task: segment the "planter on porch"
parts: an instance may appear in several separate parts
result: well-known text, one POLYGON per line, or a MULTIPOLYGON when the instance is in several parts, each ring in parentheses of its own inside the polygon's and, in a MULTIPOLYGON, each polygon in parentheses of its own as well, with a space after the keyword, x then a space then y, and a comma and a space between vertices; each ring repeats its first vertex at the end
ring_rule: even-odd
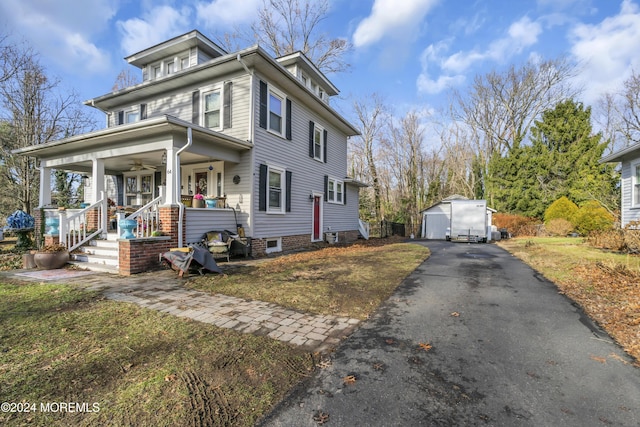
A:
POLYGON ((197 208, 205 208, 206 206, 204 198, 197 198, 195 195, 192 201, 192 207, 197 208))
POLYGON ((53 217, 47 217, 45 220, 45 224, 48 228, 48 230, 46 234, 53 235, 58 235, 59 233, 59 218, 53 217))
POLYGON ((215 208, 216 206, 216 199, 210 198, 209 198, 205 199, 205 200, 207 208, 215 208))
POLYGON ((137 221, 135 220, 127 219, 123 219, 118 222, 119 227, 122 231, 120 238, 127 239, 131 239, 135 238, 135 236, 132 231, 133 229, 137 227, 137 221))

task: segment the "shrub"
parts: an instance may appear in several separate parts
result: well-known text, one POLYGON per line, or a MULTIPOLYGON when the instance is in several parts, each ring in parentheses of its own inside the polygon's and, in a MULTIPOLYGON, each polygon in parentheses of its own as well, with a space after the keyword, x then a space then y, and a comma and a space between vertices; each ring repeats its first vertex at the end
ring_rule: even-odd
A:
POLYGON ((594 200, 591 200, 584 203, 575 214, 573 218, 573 222, 576 226, 576 230, 583 235, 587 235, 595 231, 599 231, 611 229, 613 227, 614 219, 613 215, 608 212, 600 203, 594 200))
POLYGON ((545 228, 548 233, 553 236, 565 236, 574 230, 573 224, 569 221, 563 218, 555 218, 545 223, 545 228))
POLYGON ((614 251, 625 251, 627 247, 623 230, 617 229, 610 229, 612 230, 596 231, 591 232, 586 240, 588 244, 594 247, 614 251))
POLYGON ((495 213, 492 217, 494 225, 499 229, 507 229, 512 236, 535 236, 537 228, 536 226, 539 221, 535 218, 513 214, 499 213, 495 213))
POLYGON ((562 196, 551 204, 544 213, 544 218, 545 224, 554 219, 564 219, 575 224, 573 221, 573 217, 578 210, 578 206, 566 197, 562 196))

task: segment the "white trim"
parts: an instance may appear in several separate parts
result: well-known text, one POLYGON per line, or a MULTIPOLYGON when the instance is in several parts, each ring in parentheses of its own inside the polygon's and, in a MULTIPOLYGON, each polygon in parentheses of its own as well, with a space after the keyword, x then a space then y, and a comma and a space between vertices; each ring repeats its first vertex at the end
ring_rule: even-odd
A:
POLYGON ((314 122, 313 148, 314 156, 313 158, 318 161, 324 163, 324 155, 326 142, 324 136, 324 131, 325 129, 321 126, 314 122), (316 136, 319 132, 320 144, 320 152, 318 157, 316 154, 316 136))
POLYGON ((637 162, 631 163, 631 192, 630 208, 640 208, 640 203, 636 203, 637 198, 640 202, 640 183, 638 180, 638 176, 637 169, 640 169, 640 161, 635 161, 637 162))
POLYGON ((266 187, 266 214, 285 214, 286 210, 286 169, 282 167, 267 164, 267 168, 266 187), (270 175, 272 171, 280 175, 280 209, 271 208, 270 203, 270 188, 269 181, 270 175))
POLYGON ((267 86, 267 131, 282 138, 286 138, 286 104, 287 98, 285 94, 268 83, 267 86), (271 128, 271 96, 272 94, 281 101, 280 116, 280 132, 271 128))
POLYGON ((270 254, 268 253, 282 252, 282 240, 281 236, 276 238, 269 238, 265 239, 265 253, 270 254), (269 248, 268 246, 270 242, 274 242, 275 241, 277 246, 269 248))
POLYGON ((328 194, 327 195, 327 202, 329 203, 342 205, 344 204, 345 186, 344 181, 339 179, 333 178, 330 176, 328 177, 327 190, 328 194), (341 187, 341 193, 340 191, 341 197, 339 201, 337 197, 338 194, 337 187, 339 183, 341 187), (330 187, 333 182, 334 188, 333 190, 334 196, 332 200, 331 196, 331 192, 330 187))

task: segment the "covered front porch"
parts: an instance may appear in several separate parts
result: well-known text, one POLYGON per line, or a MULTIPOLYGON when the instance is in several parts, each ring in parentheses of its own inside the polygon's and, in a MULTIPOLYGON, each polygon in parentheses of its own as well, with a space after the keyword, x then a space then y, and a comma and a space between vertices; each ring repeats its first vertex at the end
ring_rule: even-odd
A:
POLYGON ((250 236, 251 172, 249 163, 251 144, 183 121, 171 116, 164 116, 65 139, 41 146, 31 147, 22 150, 21 154, 37 157, 40 161, 40 194, 39 207, 43 213, 35 220, 43 225, 35 227, 51 239, 51 228, 46 225, 48 218, 57 218, 58 239, 72 251, 95 239, 115 238, 119 242, 118 265, 120 274, 129 274, 145 270, 147 262, 131 267, 125 262, 136 250, 123 251, 123 246, 144 246, 143 252, 155 252, 151 258, 158 259, 158 254, 171 247, 181 247, 200 240, 205 232, 213 230, 236 230, 239 226, 250 236), (52 203, 52 170, 63 170, 83 175, 84 195, 83 208, 76 210, 59 210, 52 203), (205 208, 192 207, 201 198, 205 208), (128 219, 130 227, 122 228, 128 219))

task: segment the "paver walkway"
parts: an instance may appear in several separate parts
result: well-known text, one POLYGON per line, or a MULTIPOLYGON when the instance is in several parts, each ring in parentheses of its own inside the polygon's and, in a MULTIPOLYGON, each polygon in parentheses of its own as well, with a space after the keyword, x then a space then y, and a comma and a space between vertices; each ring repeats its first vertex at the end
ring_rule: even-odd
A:
POLYGON ((144 307, 177 316, 215 325, 219 327, 233 329, 240 332, 266 336, 298 346, 310 351, 326 351, 336 346, 342 338, 349 335, 359 325, 359 320, 342 317, 315 315, 284 308, 275 304, 261 301, 249 300, 218 294, 209 294, 204 292, 185 288, 183 279, 177 278, 174 271, 165 270, 126 277, 102 273, 70 279, 64 279, 64 283, 77 283, 85 285, 89 290, 97 290, 103 292, 106 297, 113 300, 134 303, 144 307))

